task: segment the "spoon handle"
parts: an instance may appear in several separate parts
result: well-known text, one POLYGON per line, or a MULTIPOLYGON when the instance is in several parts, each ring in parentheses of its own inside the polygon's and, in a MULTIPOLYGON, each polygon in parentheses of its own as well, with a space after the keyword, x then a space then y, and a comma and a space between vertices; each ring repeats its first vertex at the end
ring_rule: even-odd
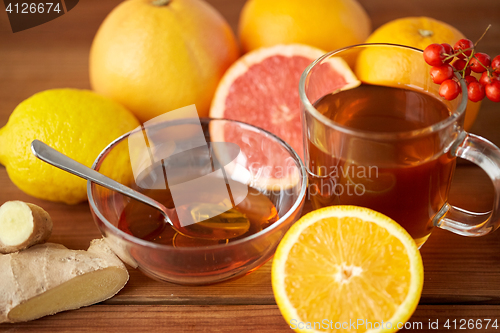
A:
POLYGON ((155 200, 116 181, 80 163, 61 153, 44 143, 38 140, 34 140, 31 145, 31 149, 34 155, 41 160, 58 168, 82 178, 93 182, 144 203, 161 211, 167 222, 171 224, 171 222, 167 214, 167 208, 163 205, 155 200))

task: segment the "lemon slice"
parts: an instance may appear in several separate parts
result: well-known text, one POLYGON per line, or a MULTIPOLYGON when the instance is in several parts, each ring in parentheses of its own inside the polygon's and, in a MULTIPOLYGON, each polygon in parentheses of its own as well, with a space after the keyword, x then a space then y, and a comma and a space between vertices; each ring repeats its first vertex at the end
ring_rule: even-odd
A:
POLYGON ((396 332, 409 319, 418 305, 423 285, 423 266, 421 256, 415 243, 409 234, 398 224, 387 216, 366 208, 351 206, 333 206, 314 211, 302 217, 287 233, 279 245, 274 258, 272 269, 272 286, 277 303, 283 316, 292 329, 298 332, 396 332))

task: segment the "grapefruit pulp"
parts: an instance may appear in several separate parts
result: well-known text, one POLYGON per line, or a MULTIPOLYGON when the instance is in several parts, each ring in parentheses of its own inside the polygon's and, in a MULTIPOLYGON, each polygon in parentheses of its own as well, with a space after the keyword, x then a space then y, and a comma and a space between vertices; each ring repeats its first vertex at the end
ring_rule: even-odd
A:
MULTIPOLYGON (((304 156, 301 111, 298 87, 301 75, 308 65, 325 53, 319 49, 300 44, 290 44, 262 48, 248 53, 233 64, 225 73, 216 91, 210 110, 210 116, 214 118, 222 118, 241 121, 264 129, 274 134, 289 144, 303 160, 304 156)), ((321 77, 314 80, 322 86, 315 86, 313 91, 308 91, 308 95, 313 94, 315 98, 312 102, 326 94, 339 89, 345 89, 357 86, 359 82, 347 64, 341 58, 330 58, 322 64, 321 77)), ((267 187, 271 184, 284 184, 283 180, 289 179, 291 184, 295 183, 286 172, 286 166, 271 162, 273 156, 259 156, 250 156, 249 166, 253 162, 271 164, 274 170, 268 174, 267 187)), ((225 128, 213 134, 218 141, 225 141, 243 145, 238 133, 225 128)))

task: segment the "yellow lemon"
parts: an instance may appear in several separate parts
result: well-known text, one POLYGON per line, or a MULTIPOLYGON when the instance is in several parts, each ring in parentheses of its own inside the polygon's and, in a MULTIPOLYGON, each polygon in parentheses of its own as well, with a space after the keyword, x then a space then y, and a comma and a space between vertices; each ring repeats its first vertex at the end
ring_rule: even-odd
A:
POLYGON ((409 319, 418 305, 423 285, 423 266, 421 256, 413 239, 400 225, 386 216, 369 209, 353 206, 333 206, 314 211, 304 216, 291 227, 279 245, 274 258, 272 269, 272 285, 277 304, 283 316, 293 329, 298 332, 340 331, 359 332, 369 331, 370 327, 377 332, 394 332, 409 319), (338 323, 345 326, 339 329, 338 323), (352 327, 349 323, 356 323, 352 327))
MULTIPOLYGON (((35 139, 41 140, 66 155, 90 167, 100 152, 112 141, 121 135, 139 126, 139 122, 127 109, 107 98, 90 91, 73 89, 54 89, 38 93, 20 103, 12 113, 6 126, 0 129, 0 163, 5 165, 10 178, 19 188, 28 194, 43 199, 73 204, 86 200, 86 181, 43 162, 37 159, 30 151, 31 142, 35 139)), ((113 154, 115 161, 113 170, 109 170, 108 175, 119 182, 129 178, 130 163, 127 152, 113 154)))
MULTIPOLYGON (((407 17, 394 20, 387 23, 378 28, 367 38, 366 43, 389 43, 409 46, 423 50, 428 45, 434 43, 447 43, 453 46, 459 39, 466 38, 461 32, 449 24, 427 17, 407 17)), ((367 82, 383 84, 389 81, 398 82, 402 84, 409 83, 410 78, 408 74, 410 70, 415 71, 415 66, 421 66, 422 73, 429 70, 420 57, 417 60, 417 54, 410 52, 404 52, 394 57, 394 53, 386 52, 379 52, 377 56, 370 52, 370 56, 366 55, 366 61, 358 62, 358 66, 362 66, 356 72, 360 80, 367 82)), ((482 102, 473 102, 469 100, 467 105, 464 128, 468 131, 476 119, 481 103, 482 102)), ((415 82, 414 76, 412 81, 415 82)), ((436 89, 440 86, 436 85, 436 89)))
POLYGON ((258 48, 281 44, 301 43, 316 47, 327 51, 331 51, 349 45, 362 43, 371 32, 371 22, 366 12, 356 0, 312 0, 305 2, 301 0, 248 0, 245 5, 240 16, 239 27, 239 36, 243 50, 247 52, 258 48))

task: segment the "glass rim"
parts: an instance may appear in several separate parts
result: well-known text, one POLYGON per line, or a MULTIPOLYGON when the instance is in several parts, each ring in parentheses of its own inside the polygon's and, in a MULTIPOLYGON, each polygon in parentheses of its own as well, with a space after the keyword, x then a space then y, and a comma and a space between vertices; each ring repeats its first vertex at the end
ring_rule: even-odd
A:
POLYGON ((312 104, 307 96, 305 89, 306 82, 310 73, 314 67, 325 59, 351 49, 372 47, 376 46, 381 47, 391 47, 402 48, 418 52, 423 54, 423 50, 416 48, 399 44, 383 43, 363 43, 349 46, 328 52, 315 60, 305 69, 300 78, 299 85, 299 97, 304 109, 325 125, 335 130, 346 134, 368 139, 381 140, 390 140, 414 138, 439 131, 451 125, 461 116, 465 113, 468 100, 467 96, 467 86, 465 81, 457 72, 457 77, 459 81, 461 89, 460 103, 454 111, 446 118, 436 123, 423 128, 407 131, 385 133, 361 130, 354 129, 340 124, 331 120, 319 112, 312 104))
MULTIPOLYGON (((248 128, 252 131, 259 130, 274 140, 289 153, 292 158, 298 163, 298 168, 301 175, 299 178, 302 182, 298 197, 288 211, 270 226, 256 233, 244 238, 225 244, 220 244, 198 247, 174 247, 173 245, 159 244, 140 239, 123 231, 114 225, 105 218, 97 207, 94 196, 92 194, 92 185, 98 185, 91 181, 87 181, 87 195, 89 204, 91 209, 104 224, 116 235, 134 244, 160 250, 191 251, 198 251, 201 249, 221 249, 239 245, 251 241, 264 235, 277 228, 293 214, 298 209, 305 197, 308 183, 307 180, 307 172, 304 164, 299 156, 292 147, 279 137, 259 127, 235 120, 213 118, 207 117, 200 117, 200 123, 209 123, 213 121, 219 121, 238 124, 248 128)), ((91 168, 95 170, 96 167, 101 164, 112 149, 132 134, 142 131, 142 126, 120 136, 105 147, 97 157, 91 168)), ((166 121, 155 124, 154 126, 160 126, 168 123, 184 121, 186 119, 176 119, 171 121, 166 121)))

